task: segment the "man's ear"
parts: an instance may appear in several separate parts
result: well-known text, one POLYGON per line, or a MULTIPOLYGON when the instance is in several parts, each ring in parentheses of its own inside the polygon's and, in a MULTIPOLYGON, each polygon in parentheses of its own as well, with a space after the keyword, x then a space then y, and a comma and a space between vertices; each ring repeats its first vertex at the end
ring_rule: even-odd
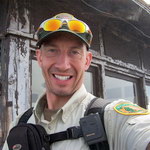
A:
POLYGON ((89 70, 88 69, 90 66, 92 59, 92 53, 91 52, 87 52, 86 60, 85 69, 85 70, 89 70))
POLYGON ((41 66, 42 60, 42 58, 41 53, 42 53, 40 49, 36 49, 36 56, 39 66, 41 66))

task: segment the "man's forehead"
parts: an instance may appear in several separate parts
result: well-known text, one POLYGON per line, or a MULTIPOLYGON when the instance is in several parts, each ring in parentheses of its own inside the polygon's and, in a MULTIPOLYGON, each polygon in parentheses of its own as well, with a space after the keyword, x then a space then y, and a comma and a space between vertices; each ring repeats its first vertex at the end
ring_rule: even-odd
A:
POLYGON ((68 42, 73 41, 75 43, 77 43, 82 46, 85 45, 86 45, 81 39, 70 33, 62 32, 58 33, 58 32, 55 34, 54 34, 48 38, 44 41, 43 41, 42 45, 46 45, 44 46, 49 45, 53 45, 51 44, 57 41, 61 41, 64 42, 62 41, 66 42, 64 41, 68 42))
MULTIPOLYGON (((46 47, 46 49, 53 48, 64 48, 60 46, 62 45, 58 45, 52 42, 49 43, 45 45, 41 45, 43 46, 41 48, 45 49, 46 47)), ((82 45, 74 45, 76 44, 67 46, 68 49, 81 49, 79 50, 84 49, 87 47, 83 48, 85 47, 82 45)))

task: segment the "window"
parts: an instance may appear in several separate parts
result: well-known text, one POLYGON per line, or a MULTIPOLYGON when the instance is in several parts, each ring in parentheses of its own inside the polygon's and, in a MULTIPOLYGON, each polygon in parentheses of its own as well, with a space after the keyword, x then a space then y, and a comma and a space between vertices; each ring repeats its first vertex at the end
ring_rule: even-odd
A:
POLYGON ((2 66, 1 62, 2 60, 1 59, 2 55, 1 57, 1 50, 2 52, 1 47, 1 39, 0 42, 0 78, 2 73, 1 67, 2 68, 1 64, 2 66))
POLYGON ((128 100, 132 102, 136 102, 135 84, 136 83, 131 80, 129 80, 131 78, 128 78, 128 80, 124 78, 123 76, 121 79, 121 74, 119 78, 117 73, 116 77, 115 74, 112 73, 111 77, 110 74, 111 74, 109 71, 105 77, 105 90, 106 94, 105 92, 106 99, 112 101, 120 99, 123 99, 128 100))
POLYGON ((43 93, 45 89, 45 85, 44 78, 43 79, 42 73, 40 67, 39 67, 37 62, 36 60, 32 60, 32 105, 34 105, 38 97, 43 93))
POLYGON ((2 67, 1 64, 2 66, 1 61, 2 63, 1 56, 2 58, 1 53, 1 39, 0 42, 0 97, 1 99, 2 89, 2 81, 1 83, 2 70, 1 69, 2 67))
MULTIPOLYGON (((1 80, 2 72, 1 67, 2 69, 1 64, 1 39, 0 41, 0 100, 2 100, 2 81, 1 80)), ((3 124, 2 119, 2 111, 1 110, 3 110, 2 107, 1 103, 2 104, 1 102, 0 105, 0 114, 1 112, 0 119, 0 145, 2 142, 2 137, 3 139, 2 135, 3 137, 2 130, 2 122, 3 124)))
POLYGON ((88 92, 90 92, 92 95, 94 93, 93 84, 93 76, 92 72, 86 72, 85 75, 84 84, 88 92))
POLYGON ((137 41, 134 40, 124 34, 124 39, 123 36, 119 36, 118 37, 119 33, 113 32, 109 28, 105 27, 102 31, 104 40, 104 42, 105 52, 104 50, 105 55, 110 57, 114 59, 115 60, 120 60, 126 63, 129 63, 137 66, 140 67, 140 61, 139 50, 140 48, 138 46, 137 41), (126 56, 128 57, 123 57, 126 56))
MULTIPOLYGON (((2 120, 0 123, 0 143, 2 143, 3 142, 2 137, 3 139, 2 129, 1 131, 2 127, 2 120)), ((1 147, 0 146, 0 148, 1 148, 1 147)))
POLYGON ((148 104, 147 108, 150 109, 150 85, 146 85, 146 94, 148 102, 148 104))

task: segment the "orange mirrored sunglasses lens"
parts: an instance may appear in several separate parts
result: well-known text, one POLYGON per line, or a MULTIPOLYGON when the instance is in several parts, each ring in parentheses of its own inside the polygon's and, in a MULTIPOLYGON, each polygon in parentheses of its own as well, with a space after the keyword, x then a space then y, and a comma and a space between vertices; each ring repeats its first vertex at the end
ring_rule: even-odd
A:
POLYGON ((49 20, 45 22, 44 26, 44 30, 47 31, 54 31, 58 30, 61 26, 62 22, 59 20, 51 19, 53 20, 49 20))
POLYGON ((70 30, 75 32, 84 33, 86 29, 85 25, 83 25, 85 24, 80 21, 76 20, 73 20, 68 22, 68 26, 70 30))

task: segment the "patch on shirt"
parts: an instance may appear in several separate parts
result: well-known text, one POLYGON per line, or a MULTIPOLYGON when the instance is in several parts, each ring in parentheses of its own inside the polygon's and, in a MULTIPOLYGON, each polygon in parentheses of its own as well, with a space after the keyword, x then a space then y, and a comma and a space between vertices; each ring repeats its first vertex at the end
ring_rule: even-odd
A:
POLYGON ((121 114, 126 115, 143 115, 150 114, 150 111, 143 108, 135 104, 124 102, 122 103, 120 103, 114 106, 115 111, 121 114))

